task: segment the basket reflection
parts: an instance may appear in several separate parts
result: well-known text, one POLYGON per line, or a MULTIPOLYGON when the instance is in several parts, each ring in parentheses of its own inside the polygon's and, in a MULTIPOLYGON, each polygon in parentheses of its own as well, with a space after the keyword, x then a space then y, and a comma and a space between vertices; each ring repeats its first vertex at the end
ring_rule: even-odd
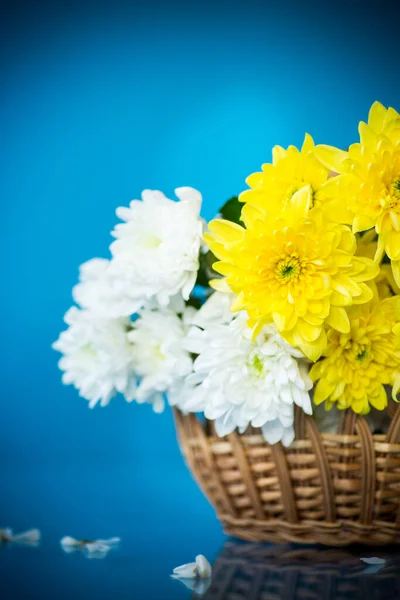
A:
POLYGON ((317 547, 307 548, 291 545, 267 545, 237 542, 229 540, 214 563, 212 583, 202 598, 206 600, 359 600, 400 600, 400 560, 399 549, 386 550, 357 547, 350 549, 330 549, 317 547), (374 556, 385 559, 385 565, 367 565, 359 559, 374 556))

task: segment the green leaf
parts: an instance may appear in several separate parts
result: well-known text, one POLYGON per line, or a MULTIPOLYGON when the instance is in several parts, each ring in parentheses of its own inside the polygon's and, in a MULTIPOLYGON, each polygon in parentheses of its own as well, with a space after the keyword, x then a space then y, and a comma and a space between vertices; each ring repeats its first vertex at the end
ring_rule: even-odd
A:
POLYGON ((221 277, 211 266, 218 261, 211 251, 209 251, 205 253, 200 253, 199 260, 200 264, 196 282, 196 284, 205 287, 209 287, 209 280, 221 277))
POLYGON ((223 205, 219 212, 222 217, 227 220, 238 224, 243 225, 243 224, 240 218, 241 217, 242 203, 239 201, 237 196, 233 196, 223 205))

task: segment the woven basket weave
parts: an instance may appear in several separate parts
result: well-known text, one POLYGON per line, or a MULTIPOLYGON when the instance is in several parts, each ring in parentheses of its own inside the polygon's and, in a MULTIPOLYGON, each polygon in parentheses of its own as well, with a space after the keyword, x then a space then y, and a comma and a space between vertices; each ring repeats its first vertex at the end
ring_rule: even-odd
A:
MULTIPOLYGON (((227 542, 213 565, 213 576, 211 584, 202 600, 368 600, 398 600, 400 596, 400 558, 389 554, 380 557, 387 559, 387 565, 376 575, 366 574, 367 565, 360 561, 360 554, 354 555, 342 549, 296 549, 285 546, 270 546, 255 544, 242 544, 227 542)), ((362 556, 370 554, 364 550, 362 556)))
POLYGON ((351 411, 345 411, 338 434, 320 434, 313 419, 296 408, 295 415, 296 440, 286 449, 280 444, 268 445, 257 429, 250 429, 240 436, 235 432, 223 438, 218 438, 211 422, 202 423, 194 414, 184 415, 179 410, 174 411, 179 444, 188 466, 199 485, 214 507, 226 534, 251 541, 317 543, 333 546, 343 546, 355 543, 382 545, 400 542, 400 407, 390 403, 391 424, 386 435, 373 435, 364 417, 357 416, 351 411))

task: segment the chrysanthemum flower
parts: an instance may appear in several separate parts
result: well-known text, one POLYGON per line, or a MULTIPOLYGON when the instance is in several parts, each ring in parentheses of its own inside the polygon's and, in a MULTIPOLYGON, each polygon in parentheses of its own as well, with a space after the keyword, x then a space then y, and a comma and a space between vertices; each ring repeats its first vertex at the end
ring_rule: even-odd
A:
MULTIPOLYGON (((377 261, 380 266, 379 272, 373 282, 376 285, 379 297, 381 300, 385 298, 400 294, 400 289, 394 279, 392 269, 390 264, 377 261)), ((361 256, 373 259, 376 255, 378 234, 377 236, 375 229, 371 229, 364 233, 360 233, 356 234, 357 245, 356 256, 361 256)))
MULTIPOLYGON (((400 345, 400 297, 398 296, 396 297, 395 310, 396 322, 393 326, 392 331, 396 338, 396 339, 400 345)), ((394 375, 394 382, 392 392, 392 396, 395 401, 398 401, 398 396, 400 389, 400 367, 394 375)))
POLYGON ((250 424, 256 427, 260 427, 266 440, 271 444, 281 441, 286 445, 290 444, 294 437, 293 422, 294 416, 293 407, 295 403, 310 415, 312 411, 308 391, 312 385, 307 373, 308 368, 298 360, 302 355, 281 338, 273 324, 264 327, 256 339, 252 342, 252 333, 247 324, 247 314, 241 313, 229 323, 222 321, 218 324, 214 321, 208 324, 204 323, 202 328, 193 327, 186 338, 186 348, 198 356, 194 363, 194 373, 186 378, 186 386, 180 390, 180 394, 174 394, 170 400, 172 404, 176 404, 185 412, 204 412, 206 418, 214 420, 217 433, 221 436, 229 434, 236 428, 243 432, 250 424))
POLYGON ((382 299, 396 295, 400 294, 400 289, 397 284, 394 278, 392 269, 390 264, 382 264, 380 268, 380 272, 374 281, 377 287, 378 293, 380 298, 382 299))
POLYGON ((117 214, 124 222, 115 227, 113 234, 116 239, 110 247, 113 258, 108 270, 108 275, 111 280, 111 290, 120 314, 114 316, 126 316, 137 312, 154 300, 161 305, 166 306, 172 297, 179 294, 187 300, 196 280, 199 263, 199 251, 201 243, 203 224, 199 214, 201 202, 201 194, 192 188, 184 187, 175 190, 179 203, 169 199, 158 191, 144 190, 141 201, 135 200, 131 202, 129 208, 121 207, 117 209, 117 214))
POLYGON ((193 361, 190 354, 183 346, 183 340, 187 333, 186 319, 190 318, 192 310, 189 306, 183 319, 169 309, 161 310, 146 310, 140 311, 138 318, 134 321, 128 337, 132 345, 132 361, 135 373, 140 379, 135 397, 136 402, 152 402, 155 412, 162 412, 164 408, 164 400, 163 395, 171 389, 178 390, 183 383, 185 378, 192 370, 193 361))
MULTIPOLYGON (((79 283, 73 287, 73 297, 75 301, 81 308, 89 310, 98 317, 107 318, 121 318, 121 315, 130 315, 132 307, 131 299, 120 293, 120 282, 113 272, 112 262, 106 259, 94 258, 80 265, 79 272, 79 283)), ((170 297, 167 308, 177 313, 182 313, 185 307, 185 303, 181 294, 179 293, 174 296, 170 297)), ((146 309, 156 309, 160 307, 155 297, 152 297, 146 300, 146 309)))
POLYGON ((224 292, 213 292, 196 312, 191 315, 190 324, 194 325, 198 327, 205 328, 211 325, 229 324, 237 314, 232 312, 231 307, 234 301, 235 297, 231 292, 228 286, 226 286, 224 292))
POLYGON ((378 237, 374 228, 363 233, 357 233, 356 236, 357 248, 355 254, 357 256, 368 257, 366 258, 374 259, 376 253, 377 247, 377 239, 378 237))
POLYGON ((113 290, 114 280, 109 276, 110 268, 110 260, 99 258, 93 258, 80 265, 79 270, 79 282, 74 287, 72 291, 73 298, 78 305, 82 308, 90 311, 100 317, 107 318, 117 318, 124 314, 124 299, 118 296, 117 290, 113 290))
POLYGON ((378 261, 385 251, 391 260, 394 276, 398 285, 400 285, 400 115, 392 108, 387 109, 376 101, 370 109, 368 123, 360 122, 359 126, 360 142, 352 145, 347 152, 328 146, 321 145, 315 148, 315 154, 325 166, 332 169, 340 175, 334 179, 335 188, 329 189, 334 196, 334 200, 328 204, 329 216, 343 223, 351 223, 354 232, 366 230, 374 227, 379 235, 376 257, 378 261))
POLYGON ((66 314, 64 319, 69 328, 61 333, 59 339, 53 344, 53 348, 64 354, 59 362, 60 369, 64 371, 62 380, 64 384, 73 384, 83 398, 89 401, 90 409, 99 403, 103 406, 108 404, 111 398, 120 392, 128 402, 134 400, 136 389, 136 379, 133 369, 133 362, 132 345, 129 341, 127 333, 130 328, 130 322, 128 318, 114 319, 104 319, 87 310, 81 310, 73 306, 66 314))
POLYGON ((329 182, 330 171, 322 165, 314 155, 314 141, 310 135, 306 134, 303 145, 300 151, 295 146, 289 146, 287 150, 279 146, 275 146, 272 151, 272 164, 262 164, 262 172, 253 173, 245 180, 251 189, 244 191, 238 198, 249 205, 260 207, 266 209, 269 216, 275 215, 283 208, 296 192, 305 186, 310 185, 312 202, 309 208, 323 204, 326 195, 325 188, 329 182))
MULTIPOLYGON (((237 296, 232 310, 246 310, 250 318, 250 325, 260 325, 273 320, 282 336, 292 345, 301 348, 305 355, 315 362, 326 347, 325 324, 345 333, 349 332, 350 326, 345 306, 364 303, 372 299, 372 291, 364 282, 373 279, 380 269, 372 260, 362 257, 355 257, 356 241, 348 227, 328 221, 319 208, 309 209, 312 198, 312 191, 308 185, 295 193, 276 219, 268 218, 261 209, 252 209, 242 213, 246 228, 224 220, 213 220, 208 227, 212 233, 207 235, 206 239, 212 251, 221 261, 214 265, 214 269, 226 277, 226 283, 237 296)), ((214 285, 221 285, 218 279, 214 285)))
POLYGON ((396 322, 395 310, 397 298, 393 297, 380 301, 375 297, 369 304, 348 308, 351 327, 349 333, 342 333, 332 330, 328 334, 328 345, 321 360, 311 368, 310 377, 316 384, 314 395, 314 401, 317 405, 325 401, 328 408, 334 404, 340 409, 352 408, 356 413, 367 414, 372 406, 381 411, 387 406, 387 396, 384 385, 393 384, 394 374, 400 367, 400 339, 391 331, 396 322))

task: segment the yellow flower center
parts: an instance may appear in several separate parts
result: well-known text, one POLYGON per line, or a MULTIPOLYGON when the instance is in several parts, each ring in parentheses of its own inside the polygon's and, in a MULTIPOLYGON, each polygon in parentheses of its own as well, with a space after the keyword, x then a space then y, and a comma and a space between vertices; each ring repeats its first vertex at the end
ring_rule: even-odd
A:
POLYGON ((286 196, 287 200, 290 200, 295 193, 305 184, 300 183, 298 184, 294 184, 290 186, 288 188, 286 196))
POLYGON ((364 349, 360 350, 356 356, 356 360, 361 361, 365 359, 368 355, 367 351, 364 347, 364 349))
POLYGON ((289 282, 289 281, 298 280, 301 276, 303 270, 303 266, 299 258, 297 253, 293 253, 285 258, 278 261, 276 265, 274 270, 275 274, 275 278, 279 284, 285 284, 289 282))
POLYGON ((311 184, 311 183, 303 179, 301 180, 297 180, 297 182, 292 184, 287 188, 284 204, 284 207, 288 201, 292 198, 294 194, 306 185, 310 185, 311 189, 311 209, 315 206, 317 202, 317 193, 311 184))
POLYGON ((400 178, 397 178, 390 184, 389 189, 389 193, 390 199, 389 204, 389 208, 395 208, 399 205, 400 201, 400 178))
POLYGON ((363 368, 369 364, 372 358, 371 347, 371 343, 361 344, 356 342, 350 341, 345 353, 348 362, 352 364, 356 368, 363 368))

